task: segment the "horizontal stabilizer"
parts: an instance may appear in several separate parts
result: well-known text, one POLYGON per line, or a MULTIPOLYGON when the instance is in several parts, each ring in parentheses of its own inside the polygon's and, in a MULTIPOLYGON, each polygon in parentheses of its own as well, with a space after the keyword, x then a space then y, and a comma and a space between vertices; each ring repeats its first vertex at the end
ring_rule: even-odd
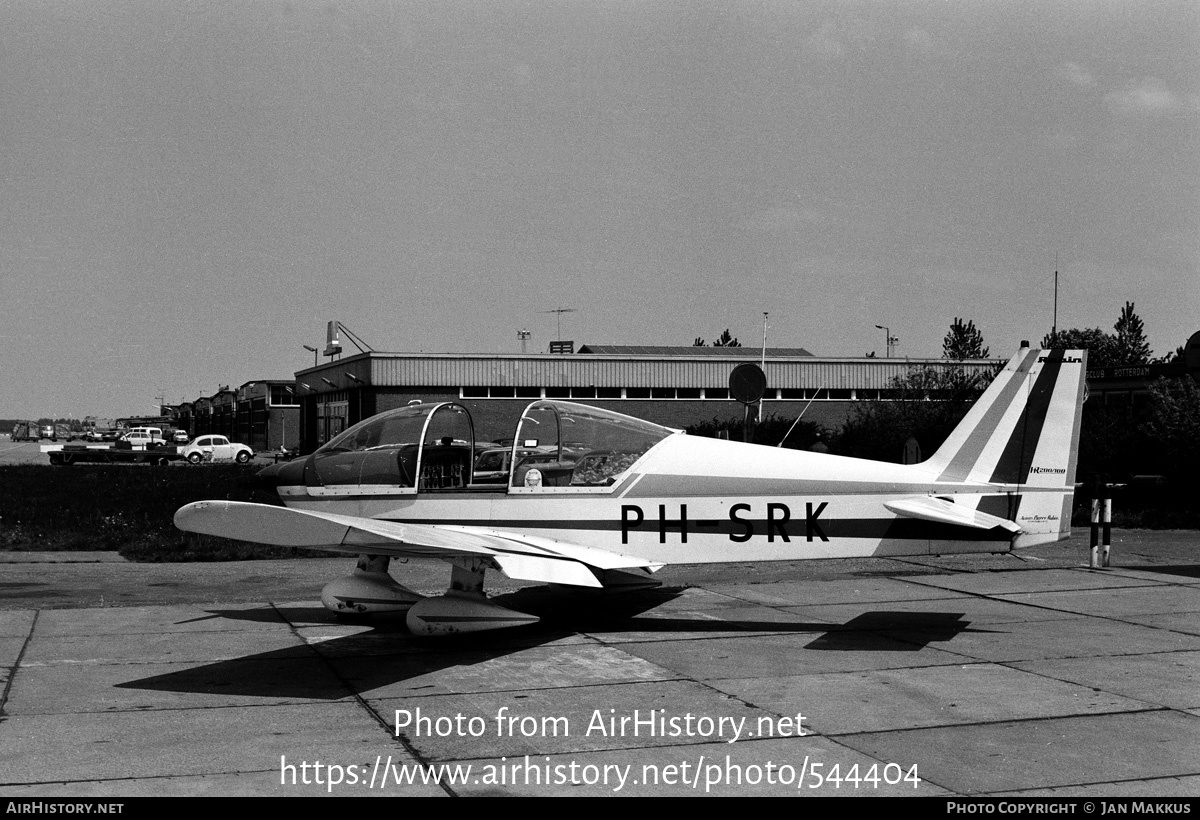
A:
POLYGON ((984 530, 1000 527, 1014 534, 1022 532, 1021 527, 1011 521, 939 498, 931 497, 912 497, 885 502, 885 507, 898 515, 934 522, 964 526, 984 530))

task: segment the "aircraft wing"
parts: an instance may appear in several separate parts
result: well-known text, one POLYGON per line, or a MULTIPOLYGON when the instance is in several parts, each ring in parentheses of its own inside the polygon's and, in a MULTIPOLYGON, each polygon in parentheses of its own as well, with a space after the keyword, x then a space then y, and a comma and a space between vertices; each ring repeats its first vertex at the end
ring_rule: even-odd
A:
POLYGON ((658 569, 661 564, 596 548, 562 542, 538 536, 490 530, 482 528, 393 522, 368 518, 234 501, 198 501, 180 508, 173 519, 180 530, 264 544, 396 557, 428 557, 444 559, 483 557, 491 559, 509 578, 599 588, 603 586, 592 569, 658 569))

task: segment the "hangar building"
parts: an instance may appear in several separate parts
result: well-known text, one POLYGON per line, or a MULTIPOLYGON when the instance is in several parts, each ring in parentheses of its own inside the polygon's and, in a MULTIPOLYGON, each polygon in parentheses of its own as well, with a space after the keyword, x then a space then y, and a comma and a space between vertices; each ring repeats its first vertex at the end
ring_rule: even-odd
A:
POLYGON ((300 406, 301 452, 309 452, 359 420, 414 402, 457 401, 471 412, 479 440, 511 439, 524 406, 543 397, 587 403, 676 428, 717 419, 741 418, 742 406, 729 395, 729 374, 737 364, 763 362, 768 384, 762 415, 794 417, 807 407, 804 418, 831 427, 840 426, 858 401, 885 397, 891 381, 915 365, 942 367, 961 365, 970 370, 991 370, 998 362, 991 360, 953 362, 943 359, 819 358, 800 348, 767 349, 764 362, 761 349, 706 347, 584 346, 577 353, 500 355, 366 352, 334 359, 296 373, 295 394, 300 406))
POLYGON ((185 402, 172 408, 173 423, 193 437, 209 434, 223 435, 234 441, 246 444, 257 452, 286 448, 292 450, 299 446, 299 410, 294 383, 289 380, 269 379, 246 382, 235 390, 224 386, 211 396, 199 398, 192 402, 185 402))

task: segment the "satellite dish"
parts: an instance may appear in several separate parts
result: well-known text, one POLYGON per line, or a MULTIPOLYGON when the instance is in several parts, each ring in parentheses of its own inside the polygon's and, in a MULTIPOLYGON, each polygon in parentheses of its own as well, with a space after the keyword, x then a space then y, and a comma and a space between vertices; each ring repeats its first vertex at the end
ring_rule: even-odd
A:
POLYGON ((767 382, 765 374, 758 365, 751 363, 743 363, 734 368, 729 377, 729 387, 732 397, 744 404, 750 404, 758 402, 765 393, 767 382))

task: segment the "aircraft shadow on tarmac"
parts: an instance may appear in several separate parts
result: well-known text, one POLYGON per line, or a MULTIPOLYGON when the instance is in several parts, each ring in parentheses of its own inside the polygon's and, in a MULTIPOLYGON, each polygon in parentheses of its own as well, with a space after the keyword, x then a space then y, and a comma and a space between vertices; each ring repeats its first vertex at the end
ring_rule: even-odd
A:
MULTIPOLYGON (((970 628, 960 612, 866 611, 844 624, 798 621, 723 620, 680 617, 637 617, 681 595, 681 590, 662 589, 623 594, 619 600, 558 595, 534 588, 494 598, 500 604, 541 616, 544 620, 531 626, 497 632, 432 639, 410 635, 402 617, 372 619, 368 631, 207 664, 118 684, 118 688, 185 693, 288 698, 337 699, 367 692, 456 667, 467 667, 583 634, 680 633, 819 633, 804 649, 822 651, 918 651, 933 642, 946 642, 970 628)), ((302 627, 336 623, 336 616, 321 607, 264 607, 246 610, 213 610, 194 621, 212 618, 277 623, 282 619, 302 627)))
POLYGON ((61 593, 48 584, 33 582, 5 582, 0 584, 0 590, 9 595, 19 595, 24 598, 30 599, 47 598, 55 598, 61 593), (41 590, 35 588, 38 587, 45 587, 41 590))
POLYGON ((1188 577, 1200 578, 1200 565, 1152 565, 1148 564, 1135 567, 1141 571, 1188 577))

